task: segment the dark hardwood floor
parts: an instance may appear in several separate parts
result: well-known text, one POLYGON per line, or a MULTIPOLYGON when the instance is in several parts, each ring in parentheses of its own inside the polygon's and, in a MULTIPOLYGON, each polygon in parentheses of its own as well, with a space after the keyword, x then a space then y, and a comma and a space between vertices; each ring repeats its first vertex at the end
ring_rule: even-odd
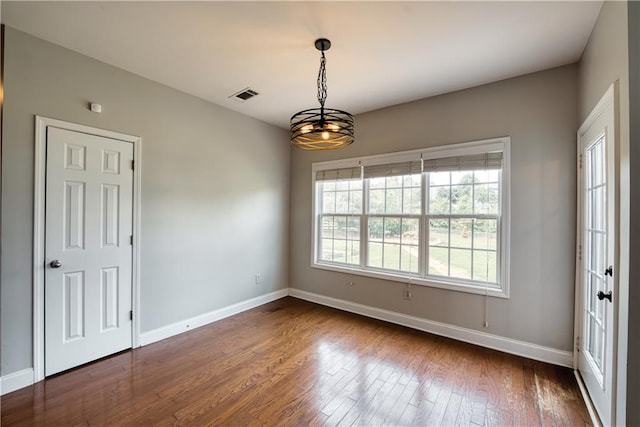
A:
POLYGON ((571 370, 432 335, 328 308, 288 297, 209 325, 145 347, 125 352, 62 374, 1 397, 1 426, 18 425, 66 426, 87 425, 234 425, 281 425, 286 426, 329 425, 401 426, 406 425, 472 425, 573 426, 590 424, 588 413, 571 370))

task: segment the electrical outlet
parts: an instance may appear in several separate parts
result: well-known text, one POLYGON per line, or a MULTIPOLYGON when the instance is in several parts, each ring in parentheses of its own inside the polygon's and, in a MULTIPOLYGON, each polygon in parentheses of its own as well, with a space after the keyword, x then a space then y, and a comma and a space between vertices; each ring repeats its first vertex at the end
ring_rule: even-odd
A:
POLYGON ((261 284, 261 276, 258 272, 255 276, 255 283, 257 284, 261 284))
POLYGON ((403 292, 403 299, 407 300, 411 300, 412 299, 412 295, 410 289, 404 289, 403 292))

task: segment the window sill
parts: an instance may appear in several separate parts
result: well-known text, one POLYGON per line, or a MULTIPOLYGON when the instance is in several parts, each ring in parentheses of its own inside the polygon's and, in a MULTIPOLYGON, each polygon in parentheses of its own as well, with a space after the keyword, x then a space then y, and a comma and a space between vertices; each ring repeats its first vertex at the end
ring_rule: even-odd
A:
POLYGON ((314 268, 342 273, 398 282, 406 284, 410 281, 411 285, 425 286, 453 291, 476 294, 508 299, 509 297, 508 286, 501 288, 491 286, 487 286, 468 284, 458 282, 439 280, 432 278, 424 278, 407 275, 400 273, 385 272, 374 270, 367 270, 334 264, 322 263, 312 263, 310 267, 314 268))

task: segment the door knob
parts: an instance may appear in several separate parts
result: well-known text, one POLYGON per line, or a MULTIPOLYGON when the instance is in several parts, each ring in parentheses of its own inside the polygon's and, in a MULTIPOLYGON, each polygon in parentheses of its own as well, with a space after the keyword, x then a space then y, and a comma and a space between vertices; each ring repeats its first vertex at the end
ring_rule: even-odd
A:
POLYGON ((51 268, 58 268, 62 266, 62 264, 60 260, 55 260, 51 261, 50 264, 49 264, 51 268))
POLYGON ((610 303, 611 301, 612 303, 612 291, 607 292, 609 293, 605 293, 602 291, 598 291, 597 296, 599 300, 608 299, 610 303))

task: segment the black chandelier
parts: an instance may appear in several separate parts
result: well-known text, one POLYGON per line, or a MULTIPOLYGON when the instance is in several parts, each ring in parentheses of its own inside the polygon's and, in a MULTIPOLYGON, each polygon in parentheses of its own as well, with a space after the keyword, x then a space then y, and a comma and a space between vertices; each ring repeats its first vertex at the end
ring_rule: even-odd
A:
POLYGON ((317 98, 320 104, 320 108, 307 109, 294 114, 291 118, 291 144, 305 150, 324 150, 342 148, 354 142, 354 125, 353 116, 349 113, 341 110, 325 108, 325 103, 327 96, 326 69, 326 60, 324 52, 331 47, 331 43, 328 39, 320 38, 315 41, 315 46, 321 53, 320 67, 317 81, 318 91, 317 98))

